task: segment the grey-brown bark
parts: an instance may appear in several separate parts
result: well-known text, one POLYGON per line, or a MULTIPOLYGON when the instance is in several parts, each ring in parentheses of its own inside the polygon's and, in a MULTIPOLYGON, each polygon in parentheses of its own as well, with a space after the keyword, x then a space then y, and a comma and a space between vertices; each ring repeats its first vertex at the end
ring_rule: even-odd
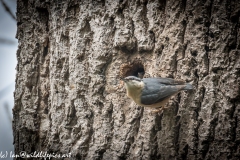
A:
POLYGON ((240 159, 240 68, 240 31, 239 26, 240 4, 239 0, 231 0, 182 1, 170 0, 165 1, 143 0, 115 1, 111 0, 99 1, 76 1, 18 0, 17 14, 19 47, 17 53, 18 62, 15 94, 14 119, 13 125, 15 152, 25 151, 29 153, 36 151, 43 151, 59 153, 72 153, 72 159, 235 159, 240 159), (151 115, 148 109, 138 106, 127 97, 124 89, 120 84, 119 76, 133 75, 142 70, 146 72, 145 76, 158 77, 171 77, 184 80, 193 84, 195 89, 192 93, 182 92, 168 103, 169 108, 161 115, 151 115))

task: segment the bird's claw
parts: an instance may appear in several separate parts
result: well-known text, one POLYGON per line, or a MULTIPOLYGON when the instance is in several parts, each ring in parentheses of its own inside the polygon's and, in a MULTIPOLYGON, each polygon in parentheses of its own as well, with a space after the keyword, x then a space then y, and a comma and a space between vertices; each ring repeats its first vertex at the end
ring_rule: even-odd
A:
POLYGON ((154 109, 150 112, 152 113, 157 114, 159 114, 159 115, 163 113, 164 109, 167 109, 169 107, 162 107, 158 109, 154 109))

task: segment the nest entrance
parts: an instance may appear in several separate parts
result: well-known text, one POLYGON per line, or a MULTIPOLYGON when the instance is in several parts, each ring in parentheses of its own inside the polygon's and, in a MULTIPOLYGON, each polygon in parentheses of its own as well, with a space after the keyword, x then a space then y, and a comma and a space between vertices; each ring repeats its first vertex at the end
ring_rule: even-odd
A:
POLYGON ((141 61, 139 60, 134 60, 133 62, 125 63, 121 65, 120 70, 120 77, 123 78, 129 76, 135 76, 140 78, 144 78, 143 77, 145 73, 144 67, 141 61))

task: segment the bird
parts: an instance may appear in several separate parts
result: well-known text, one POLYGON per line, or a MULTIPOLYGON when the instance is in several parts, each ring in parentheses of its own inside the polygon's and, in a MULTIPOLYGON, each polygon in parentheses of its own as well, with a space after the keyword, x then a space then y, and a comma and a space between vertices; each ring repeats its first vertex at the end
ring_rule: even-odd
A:
POLYGON ((143 70, 142 72, 138 72, 138 78, 142 78, 141 79, 143 78, 145 73, 144 72, 143 70))
POLYGON ((190 83, 186 83, 186 82, 182 80, 178 80, 170 78, 163 78, 159 77, 153 78, 140 78, 133 76, 128 76, 124 78, 121 79, 124 81, 126 90, 127 90, 127 96, 132 99, 135 103, 143 107, 146 107, 153 108, 152 112, 161 112, 165 107, 166 109, 165 105, 170 99, 170 98, 178 93, 183 90, 193 90, 193 87, 190 83))

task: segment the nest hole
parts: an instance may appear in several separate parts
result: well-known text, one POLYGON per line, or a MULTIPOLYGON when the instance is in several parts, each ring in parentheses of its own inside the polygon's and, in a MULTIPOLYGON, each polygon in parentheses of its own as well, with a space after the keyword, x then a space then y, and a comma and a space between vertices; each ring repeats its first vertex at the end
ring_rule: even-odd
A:
POLYGON ((127 63, 122 64, 120 68, 120 77, 123 78, 129 76, 135 76, 140 78, 144 78, 143 77, 145 73, 144 66, 142 63, 142 61, 138 60, 134 60, 133 62, 127 63))

